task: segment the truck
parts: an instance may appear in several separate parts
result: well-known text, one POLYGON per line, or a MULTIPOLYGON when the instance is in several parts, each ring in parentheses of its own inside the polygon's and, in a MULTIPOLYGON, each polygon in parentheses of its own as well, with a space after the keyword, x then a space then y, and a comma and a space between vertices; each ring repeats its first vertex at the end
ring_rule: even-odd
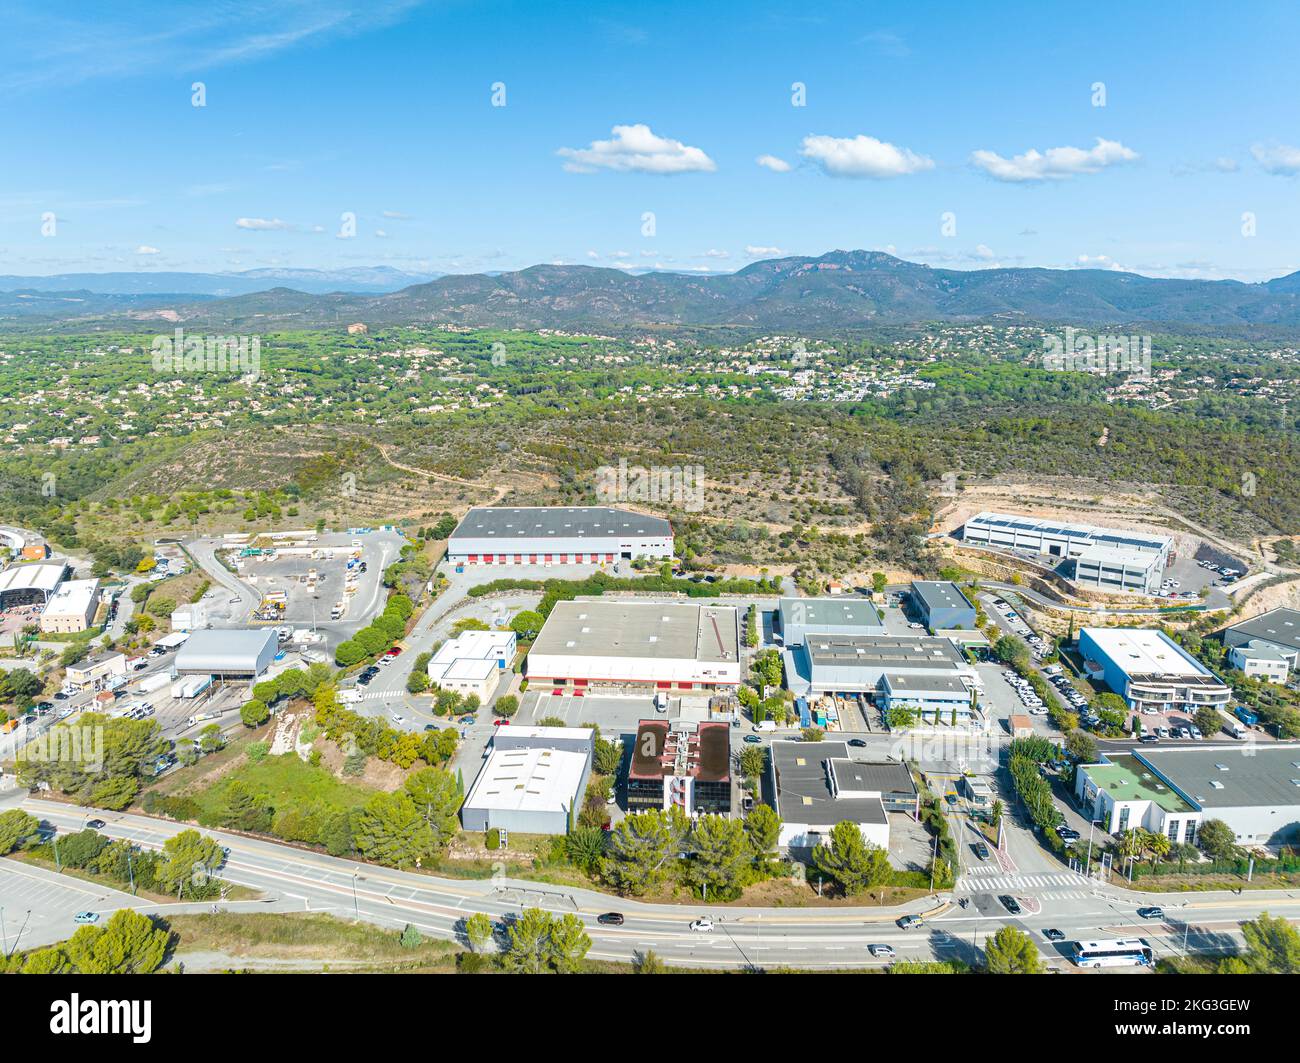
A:
POLYGON ((185 676, 173 683, 171 690, 171 697, 181 699, 194 697, 211 687, 212 675, 194 675, 192 676, 185 676))
POLYGON ((170 674, 164 672, 158 672, 145 677, 138 682, 136 689, 142 693, 146 693, 160 689, 168 684, 171 680, 170 674))
POLYGON ((1258 722, 1258 715, 1244 706, 1238 705, 1233 710, 1235 716, 1244 724, 1248 727, 1254 727, 1258 722))
POLYGON ((188 718, 186 722, 186 727, 191 727, 199 723, 219 718, 220 713, 216 712, 207 712, 194 715, 188 718))
POLYGON ((657 712, 667 712, 669 705, 669 699, 666 693, 659 692, 654 695, 653 702, 654 707, 657 712))
POLYGON ((1238 720, 1233 720, 1224 726, 1229 734, 1236 739, 1244 739, 1248 733, 1247 729, 1238 720))

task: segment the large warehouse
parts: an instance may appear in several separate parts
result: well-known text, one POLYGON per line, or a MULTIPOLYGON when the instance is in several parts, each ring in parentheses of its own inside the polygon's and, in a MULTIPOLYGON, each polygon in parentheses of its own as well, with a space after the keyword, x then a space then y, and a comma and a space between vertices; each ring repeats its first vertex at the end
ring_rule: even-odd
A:
POLYGON ((786 654, 788 686, 797 694, 860 693, 875 696, 885 692, 883 681, 886 674, 896 677, 906 675, 913 679, 952 677, 969 690, 982 688, 977 672, 949 638, 928 636, 832 636, 812 635, 806 643, 786 654))
POLYGON ((48 601, 63 581, 67 572, 67 565, 60 563, 15 563, 0 572, 0 610, 24 605, 43 604, 48 601))
POLYGON ((821 598, 787 598, 781 598, 775 615, 778 628, 786 647, 804 644, 809 633, 828 635, 884 635, 886 629, 876 606, 866 598, 856 597, 821 598))
POLYGON ((674 543, 671 525, 663 518, 607 507, 476 507, 467 513, 448 540, 448 560, 453 564, 541 565, 558 564, 601 564, 638 558, 668 559, 673 556, 674 543))
POLYGON ((1166 835, 1171 841, 1193 842, 1200 823, 1213 819, 1221 820, 1233 830, 1240 845, 1291 845, 1300 839, 1300 744, 1257 745, 1250 747, 1198 746, 1133 750, 1132 754, 1112 754, 1096 765, 1080 765, 1075 794, 1112 833, 1137 826, 1166 835))
POLYGON ((1159 630, 1149 629, 1087 627, 1079 631, 1078 648, 1090 677, 1100 677, 1136 711, 1181 709, 1193 712, 1203 706, 1226 707, 1231 697, 1231 689, 1203 665, 1159 630))
POLYGON ((461 821, 466 830, 502 829, 531 834, 566 834, 580 809, 590 775, 594 748, 594 732, 588 728, 525 727, 497 727, 488 755, 461 809, 461 821))
POLYGON ((525 671, 530 683, 551 683, 559 689, 569 685, 581 692, 596 684, 650 686, 658 690, 733 687, 740 683, 738 610, 732 606, 632 601, 579 600, 556 603, 528 654, 525 671))
POLYGON ((906 765, 898 762, 859 762, 851 760, 847 744, 840 742, 809 743, 773 741, 770 754, 771 790, 776 795, 777 813, 782 821, 778 844, 784 849, 810 849, 826 841, 833 826, 844 821, 856 823, 867 842, 888 850, 889 835, 888 810, 917 814, 919 810, 918 790, 906 765))
POLYGON ((257 678, 268 668, 274 659, 278 644, 274 629, 203 629, 191 633, 189 638, 178 651, 175 660, 176 675, 211 675, 221 678, 257 678))
POLYGON ((1046 558, 1074 563, 1063 574, 1081 584, 1103 589, 1139 593, 1158 593, 1173 543, 1172 537, 994 512, 981 512, 966 522, 962 531, 963 542, 1037 554, 1046 558))
POLYGON ((627 776, 626 794, 629 811, 678 807, 688 816, 699 814, 729 814, 732 807, 730 728, 727 722, 654 719, 640 721, 627 776))

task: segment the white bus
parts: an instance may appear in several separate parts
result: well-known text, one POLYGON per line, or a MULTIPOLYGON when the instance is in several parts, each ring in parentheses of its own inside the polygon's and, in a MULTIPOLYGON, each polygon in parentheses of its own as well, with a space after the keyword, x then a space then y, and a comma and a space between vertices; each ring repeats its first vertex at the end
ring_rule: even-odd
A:
POLYGON ((1073 941, 1071 958, 1076 966, 1096 968, 1107 966, 1150 966, 1153 962, 1153 949, 1142 939, 1111 939, 1095 941, 1073 941))

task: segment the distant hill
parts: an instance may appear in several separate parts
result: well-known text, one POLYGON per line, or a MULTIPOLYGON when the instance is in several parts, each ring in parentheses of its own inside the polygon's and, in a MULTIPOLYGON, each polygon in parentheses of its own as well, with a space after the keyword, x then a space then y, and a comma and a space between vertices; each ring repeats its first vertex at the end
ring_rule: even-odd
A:
POLYGON ((660 272, 632 275, 620 270, 585 266, 540 265, 501 274, 446 275, 381 294, 310 292, 278 270, 235 275, 244 283, 279 281, 269 289, 187 305, 180 299, 168 307, 185 323, 249 329, 328 326, 359 320, 372 325, 445 323, 481 327, 617 329, 657 324, 743 327, 764 330, 809 331, 948 321, 1001 320, 1100 326, 1132 325, 1241 332, 1253 329, 1279 331, 1300 329, 1300 272, 1265 283, 1159 279, 1110 270, 996 269, 965 271, 931 268, 875 251, 835 251, 816 257, 789 257, 756 262, 732 274, 702 275, 660 272))
POLYGON ((326 270, 267 268, 228 273, 207 273, 155 271, 62 274, 36 277, 30 276, 0 275, 0 293, 15 291, 58 292, 81 292, 105 295, 195 295, 229 297, 265 291, 278 285, 313 294, 340 292, 375 294, 391 292, 436 278, 436 273, 413 274, 383 266, 326 270))

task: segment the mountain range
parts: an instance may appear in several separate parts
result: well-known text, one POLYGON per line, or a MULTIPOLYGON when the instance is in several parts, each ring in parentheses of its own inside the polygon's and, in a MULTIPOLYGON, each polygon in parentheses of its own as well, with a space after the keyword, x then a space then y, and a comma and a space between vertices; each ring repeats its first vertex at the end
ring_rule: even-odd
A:
MULTIPOLYGON (((732 274, 702 275, 660 272, 633 275, 620 270, 578 265, 541 265, 499 274, 446 275, 377 294, 340 290, 322 292, 288 280, 283 270, 189 277, 238 277, 240 285, 277 280, 276 286, 223 298, 188 299, 182 294, 121 307, 109 314, 142 320, 161 315, 184 324, 261 331, 269 328, 334 326, 354 322, 379 325, 444 323, 476 327, 607 329, 660 325, 735 326, 749 329, 810 331, 945 322, 990 320, 1105 326, 1129 325, 1231 332, 1265 330, 1274 333, 1300 329, 1300 272, 1259 283, 1152 278, 1117 270, 1002 268, 964 271, 934 268, 873 251, 835 251, 815 257, 798 256, 758 261, 732 274)), ((317 279, 339 275, 312 271, 287 271, 317 279)), ((12 294, 0 298, 0 313, 8 313, 12 294)))

